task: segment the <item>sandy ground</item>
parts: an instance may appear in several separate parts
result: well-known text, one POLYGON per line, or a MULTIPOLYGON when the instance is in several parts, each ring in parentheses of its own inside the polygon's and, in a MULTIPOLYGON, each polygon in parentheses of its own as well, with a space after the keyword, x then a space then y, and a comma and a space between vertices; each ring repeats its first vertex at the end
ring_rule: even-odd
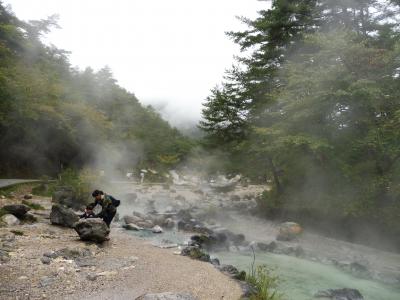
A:
MULTIPOLYGON (((111 240, 100 245, 85 243, 79 240, 74 230, 50 225, 48 218, 49 210, 35 211, 40 218, 39 222, 31 225, 19 225, 0 228, 0 249, 6 249, 10 256, 10 261, 0 263, 0 299, 133 299, 148 292, 154 293, 161 292, 189 292, 199 299, 240 299, 242 292, 238 283, 221 273, 210 264, 193 260, 173 253, 177 249, 159 249, 133 236, 125 234, 121 229, 113 228, 110 235, 111 240), (77 249, 90 255, 78 258, 85 262, 87 266, 79 266, 76 259, 64 258, 59 257, 51 260, 50 264, 42 264, 41 259, 46 252, 59 250, 64 248, 77 249), (23 236, 13 234, 11 230, 23 231, 23 236), (92 280, 87 277, 97 277, 92 280)), ((50 200, 41 198, 31 200, 49 208, 50 200)))

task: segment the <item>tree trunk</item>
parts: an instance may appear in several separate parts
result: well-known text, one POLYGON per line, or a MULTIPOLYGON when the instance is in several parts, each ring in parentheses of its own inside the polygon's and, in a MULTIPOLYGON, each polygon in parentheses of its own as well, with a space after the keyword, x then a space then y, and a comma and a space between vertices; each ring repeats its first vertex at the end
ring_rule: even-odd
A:
POLYGON ((283 191, 282 185, 279 179, 279 175, 277 170, 273 162, 272 158, 268 158, 269 162, 272 172, 274 179, 275 184, 278 195, 280 195, 284 192, 283 191))

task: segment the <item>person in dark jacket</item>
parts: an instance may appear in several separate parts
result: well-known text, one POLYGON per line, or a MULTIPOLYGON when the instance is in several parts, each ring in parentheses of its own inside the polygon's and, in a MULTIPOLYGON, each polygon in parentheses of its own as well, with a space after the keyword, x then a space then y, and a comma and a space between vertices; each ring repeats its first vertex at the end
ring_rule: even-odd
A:
POLYGON ((84 213, 81 216, 80 214, 80 218, 94 218, 96 217, 93 211, 94 207, 94 205, 92 204, 88 204, 86 208, 84 213))
POLYGON ((109 227, 115 215, 117 210, 116 208, 120 203, 121 202, 110 195, 105 194, 104 192, 99 190, 94 190, 96 191, 93 191, 92 195, 96 201, 92 204, 94 208, 96 205, 100 205, 102 208, 101 212, 94 217, 98 217, 103 219, 103 220, 107 225, 109 227))

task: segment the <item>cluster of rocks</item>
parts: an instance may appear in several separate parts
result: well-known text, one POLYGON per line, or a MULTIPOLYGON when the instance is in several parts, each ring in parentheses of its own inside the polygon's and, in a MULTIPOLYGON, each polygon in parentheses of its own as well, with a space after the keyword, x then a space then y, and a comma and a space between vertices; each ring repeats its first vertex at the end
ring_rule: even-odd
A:
POLYGON ((175 222, 172 218, 172 214, 148 214, 146 215, 139 212, 133 212, 132 216, 127 215, 122 218, 123 222, 122 227, 128 230, 134 230, 136 231, 145 229, 150 230, 154 233, 161 233, 165 230, 163 228, 171 229, 175 227, 175 222))
POLYGON ((31 223, 36 222, 37 218, 28 212, 32 209, 31 208, 25 205, 21 204, 13 204, 11 205, 6 205, 1 208, 2 212, 4 213, 0 219, 1 223, 3 223, 8 226, 13 226, 18 225, 22 223, 31 223))
POLYGON ((110 230, 102 219, 97 218, 81 219, 79 217, 72 209, 64 206, 60 204, 53 204, 50 215, 50 220, 52 224, 65 227, 74 228, 78 234, 81 240, 94 242, 99 243, 106 241, 110 232, 110 230))
POLYGON ((67 260, 71 260, 75 261, 76 265, 79 267, 91 266, 96 265, 93 258, 93 254, 89 248, 64 248, 57 250, 44 253, 40 260, 44 264, 50 264, 53 260, 57 258, 61 258, 67 260))

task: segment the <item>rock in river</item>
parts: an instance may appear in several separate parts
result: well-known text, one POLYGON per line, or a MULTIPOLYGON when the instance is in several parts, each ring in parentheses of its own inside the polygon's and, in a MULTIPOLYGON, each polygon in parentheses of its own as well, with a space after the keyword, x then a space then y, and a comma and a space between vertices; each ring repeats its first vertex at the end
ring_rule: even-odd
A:
POLYGON ((159 226, 157 225, 153 227, 152 230, 153 233, 163 233, 163 229, 159 226))
POLYGON ((73 228, 75 223, 79 221, 79 217, 74 213, 74 211, 59 204, 54 204, 51 211, 50 216, 50 220, 52 224, 73 228))
POLYGON ((315 298, 319 298, 337 300, 362 300, 364 299, 360 292, 358 290, 354 289, 346 288, 342 288, 344 289, 329 289, 325 291, 321 291, 317 292, 314 296, 315 298))
POLYGON ((83 219, 78 222, 74 225, 74 227, 76 231, 79 235, 82 240, 89 241, 98 242, 102 242, 108 239, 108 235, 110 231, 110 230, 102 219, 93 218, 91 219, 83 219))
POLYGON ((277 237, 277 240, 284 241, 291 241, 298 237, 303 231, 303 228, 298 224, 294 222, 285 222, 280 225, 279 229, 279 233, 277 237))

